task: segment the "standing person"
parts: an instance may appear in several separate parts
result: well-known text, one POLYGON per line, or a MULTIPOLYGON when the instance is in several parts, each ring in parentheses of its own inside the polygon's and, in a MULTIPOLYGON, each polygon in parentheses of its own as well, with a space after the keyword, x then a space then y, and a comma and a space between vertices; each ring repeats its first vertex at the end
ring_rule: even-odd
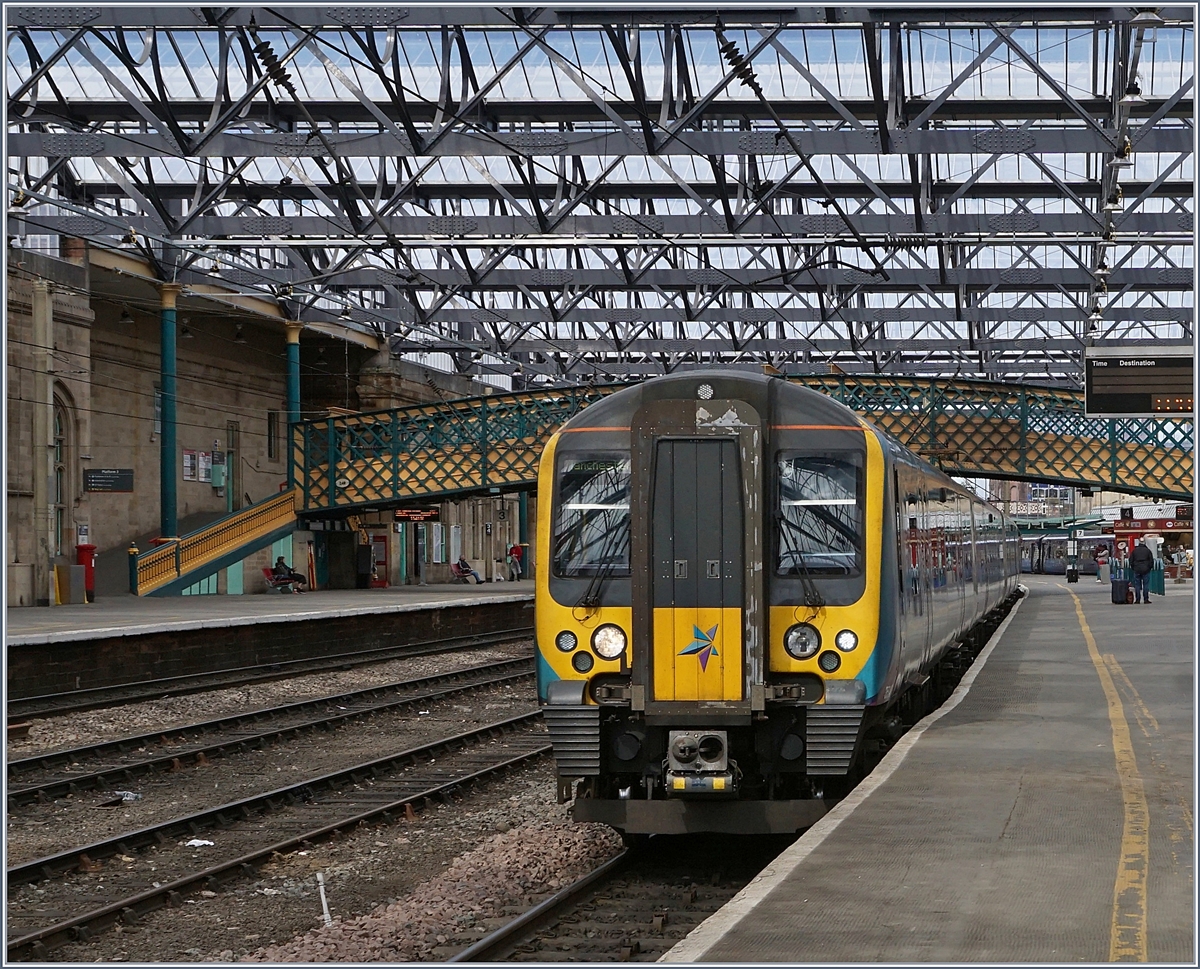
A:
POLYGON ((1130 556, 1130 564, 1132 569, 1135 598, 1135 604, 1145 603, 1149 605, 1149 576, 1154 564, 1154 555, 1143 539, 1139 539, 1137 544, 1130 556))
POLYGON ((1108 551, 1106 545, 1097 545, 1094 555, 1097 565, 1097 583, 1103 582, 1108 579, 1108 551))
POLYGON ((509 567, 510 577, 511 581, 520 581, 522 574, 522 555, 523 551, 520 543, 513 543, 508 550, 507 557, 507 562, 509 567))

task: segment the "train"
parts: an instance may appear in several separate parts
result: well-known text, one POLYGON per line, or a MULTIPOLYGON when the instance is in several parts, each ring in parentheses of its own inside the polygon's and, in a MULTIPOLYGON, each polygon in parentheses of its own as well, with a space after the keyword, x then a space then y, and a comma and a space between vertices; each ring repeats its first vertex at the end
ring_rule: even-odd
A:
POLYGON ((867 748, 899 737, 903 710, 926 708, 940 659, 1016 591, 1021 559, 1019 532, 1004 514, 829 396, 772 375, 702 370, 660 377, 613 392, 564 423, 546 442, 539 468, 535 620, 538 695, 556 762, 559 798, 576 820, 606 823, 630 839, 656 834, 701 832, 792 834, 816 822, 854 784, 867 748))

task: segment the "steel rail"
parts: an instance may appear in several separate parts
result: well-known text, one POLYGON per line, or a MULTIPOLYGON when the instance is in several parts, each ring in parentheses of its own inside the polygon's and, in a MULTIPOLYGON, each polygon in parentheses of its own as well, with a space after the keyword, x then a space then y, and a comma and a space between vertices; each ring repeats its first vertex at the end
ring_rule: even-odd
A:
POLYGON ((544 744, 462 776, 331 824, 320 827, 162 885, 116 901, 102 907, 7 941, 6 957, 13 961, 30 958, 41 960, 53 949, 71 942, 90 940, 94 932, 120 922, 131 925, 139 918, 164 906, 174 907, 180 904, 184 893, 203 888, 216 887, 239 876, 250 876, 256 872, 258 864, 275 856, 336 835, 343 830, 380 818, 389 823, 395 814, 404 814, 407 807, 421 804, 435 797, 445 797, 454 789, 468 785, 545 755, 551 751, 550 744, 544 744))
POLYGON ((486 646, 531 636, 534 630, 530 625, 473 636, 450 637, 400 646, 381 647, 326 656, 266 663, 258 665, 66 692, 6 700, 6 715, 9 723, 37 718, 43 718, 168 696, 175 696, 280 679, 305 673, 367 665, 392 659, 422 656, 486 646))
POLYGON ((444 961, 449 962, 496 962, 510 948, 513 940, 543 927, 556 917, 560 909, 572 904, 589 889, 625 868, 636 854, 631 849, 627 849, 594 870, 467 948, 444 961))
POLYGON ((334 790, 415 762, 421 758, 466 745, 481 738, 531 725, 540 719, 541 711, 532 711, 415 747, 267 792, 179 817, 157 824, 8 868, 5 876, 9 892, 16 886, 56 877, 88 866, 89 862, 162 844, 179 835, 195 836, 201 831, 219 828, 234 821, 265 814, 303 800, 311 800, 321 789, 334 790))
POLYGON ((8 807, 69 795, 157 770, 179 770, 188 759, 198 764, 250 746, 260 748, 269 740, 335 725, 364 716, 531 677, 531 658, 522 658, 398 682, 350 693, 336 694, 131 737, 9 762, 8 807), (27 773, 110 753, 125 753, 131 749, 186 741, 186 735, 248 727, 268 717, 277 718, 343 703, 360 703, 367 698, 392 691, 449 682, 453 684, 372 703, 297 722, 274 726, 231 739, 220 739, 81 774, 61 775, 43 782, 13 787, 14 774, 27 773), (490 672, 497 675, 478 676, 490 672))

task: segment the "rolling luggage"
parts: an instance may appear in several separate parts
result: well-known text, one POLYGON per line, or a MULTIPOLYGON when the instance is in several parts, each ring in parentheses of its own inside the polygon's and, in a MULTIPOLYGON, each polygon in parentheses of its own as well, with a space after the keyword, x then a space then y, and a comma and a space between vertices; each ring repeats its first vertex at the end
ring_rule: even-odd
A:
POLYGON ((1130 600, 1130 596, 1131 590, 1129 581, 1114 579, 1111 584, 1112 588, 1112 604, 1127 604, 1130 600))

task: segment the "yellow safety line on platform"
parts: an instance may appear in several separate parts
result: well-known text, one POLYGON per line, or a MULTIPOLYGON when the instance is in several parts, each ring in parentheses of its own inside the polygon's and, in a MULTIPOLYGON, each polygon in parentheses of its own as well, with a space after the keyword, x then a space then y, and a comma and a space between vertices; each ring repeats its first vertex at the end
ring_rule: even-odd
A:
MULTIPOLYGON (((1147 890, 1149 859, 1149 812, 1142 779, 1138 770, 1129 726, 1119 694, 1085 617, 1081 601, 1075 593, 1068 590, 1072 597, 1091 660, 1096 670, 1106 697, 1113 738, 1113 749, 1123 797, 1124 817, 1120 858, 1114 889, 1109 961, 1148 961, 1147 921, 1147 890)), ((1115 658, 1108 656, 1109 663, 1120 670, 1115 658)))

